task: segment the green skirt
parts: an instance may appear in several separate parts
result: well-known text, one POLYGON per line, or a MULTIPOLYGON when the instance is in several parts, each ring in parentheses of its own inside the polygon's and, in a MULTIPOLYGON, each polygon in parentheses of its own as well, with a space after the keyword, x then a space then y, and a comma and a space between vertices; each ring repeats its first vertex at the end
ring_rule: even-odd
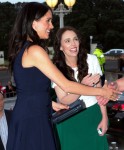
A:
POLYGON ((97 131, 97 127, 101 120, 101 115, 100 106, 99 108, 98 104, 96 104, 92 106, 83 111, 68 119, 56 125, 57 129, 58 139, 59 146, 59 150, 109 150, 108 145, 107 139, 106 135, 100 137, 97 131))

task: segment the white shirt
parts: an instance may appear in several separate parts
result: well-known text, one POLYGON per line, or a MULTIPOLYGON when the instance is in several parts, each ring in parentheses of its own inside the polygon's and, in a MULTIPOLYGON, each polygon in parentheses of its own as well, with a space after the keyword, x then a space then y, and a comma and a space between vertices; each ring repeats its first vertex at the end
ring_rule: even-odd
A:
MULTIPOLYGON (((97 57, 94 55, 88 54, 87 60, 88 66, 88 73, 92 73, 92 76, 94 74, 98 74, 102 75, 102 73, 97 57)), ((82 95, 78 98, 81 100, 82 99, 85 103, 86 107, 89 107, 97 103, 97 100, 95 96, 86 96, 82 95)), ((74 71, 74 76, 77 81, 78 69, 78 68, 72 68, 74 71)), ((55 88, 53 87, 58 86, 54 83, 52 83, 52 88, 55 88)))
POLYGON ((3 145, 5 150, 6 150, 6 146, 8 137, 8 127, 6 118, 5 113, 4 113, 2 117, 0 119, 0 134, 3 145))

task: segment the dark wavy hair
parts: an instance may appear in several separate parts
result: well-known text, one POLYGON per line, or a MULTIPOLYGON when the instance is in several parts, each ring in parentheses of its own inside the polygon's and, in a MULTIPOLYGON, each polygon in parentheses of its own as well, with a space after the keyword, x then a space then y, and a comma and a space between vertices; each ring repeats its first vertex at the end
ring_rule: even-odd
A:
POLYGON ((29 46, 34 45, 34 44, 42 46, 45 50, 46 49, 45 45, 45 41, 44 39, 40 39, 36 31, 32 28, 32 24, 34 20, 38 20, 45 15, 48 11, 49 10, 51 10, 51 8, 47 6, 37 2, 29 2, 31 3, 26 3, 18 13, 16 18, 15 23, 12 30, 10 35, 9 46, 9 55, 10 69, 13 70, 13 64, 16 56, 24 44, 27 40, 28 36, 32 41, 29 46))
POLYGON ((84 43, 80 33, 74 28, 69 26, 66 26, 66 27, 59 29, 55 37, 54 44, 54 53, 55 51, 53 58, 53 62, 58 68, 65 76, 67 78, 72 81, 76 81, 74 77, 74 72, 72 68, 66 64, 65 57, 64 53, 60 50, 61 43, 61 39, 64 32, 68 31, 72 31, 75 32, 79 40, 79 50, 77 63, 78 71, 78 79, 80 83, 84 76, 86 76, 88 74, 88 70, 87 57, 87 51, 84 47, 84 43))

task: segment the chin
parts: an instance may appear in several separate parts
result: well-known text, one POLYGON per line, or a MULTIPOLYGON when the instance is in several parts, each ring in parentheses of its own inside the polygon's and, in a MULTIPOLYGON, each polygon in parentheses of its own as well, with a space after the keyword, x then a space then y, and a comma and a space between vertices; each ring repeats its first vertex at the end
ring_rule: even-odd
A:
POLYGON ((49 39, 49 35, 48 37, 44 37, 43 39, 45 40, 49 39))

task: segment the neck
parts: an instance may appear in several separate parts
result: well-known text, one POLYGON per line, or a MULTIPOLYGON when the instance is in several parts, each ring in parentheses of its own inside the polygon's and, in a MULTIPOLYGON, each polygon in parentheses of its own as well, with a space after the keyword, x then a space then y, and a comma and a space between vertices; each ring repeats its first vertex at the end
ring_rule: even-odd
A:
POLYGON ((77 57, 72 57, 70 58, 66 58, 66 64, 72 68, 73 68, 77 67, 77 57))

